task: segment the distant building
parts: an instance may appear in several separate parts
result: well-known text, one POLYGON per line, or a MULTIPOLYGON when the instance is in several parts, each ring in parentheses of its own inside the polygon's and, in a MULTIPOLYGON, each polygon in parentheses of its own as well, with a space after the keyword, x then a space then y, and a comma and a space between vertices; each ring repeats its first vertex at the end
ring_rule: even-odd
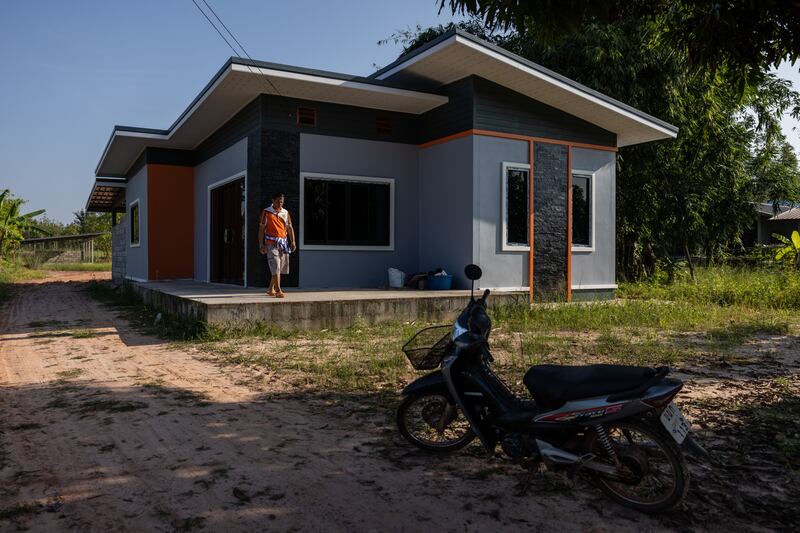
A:
POLYGON ((746 231, 742 239, 744 246, 749 247, 757 245, 779 244, 777 240, 773 238, 772 234, 777 233, 788 237, 793 230, 800 230, 800 208, 793 208, 787 205, 779 204, 776 209, 773 203, 766 202, 755 205, 758 218, 751 228, 746 231))

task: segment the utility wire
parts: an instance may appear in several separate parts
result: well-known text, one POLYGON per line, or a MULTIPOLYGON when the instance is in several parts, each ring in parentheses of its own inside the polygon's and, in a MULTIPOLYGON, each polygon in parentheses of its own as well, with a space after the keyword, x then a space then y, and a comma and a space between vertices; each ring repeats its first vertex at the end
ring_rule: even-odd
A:
MULTIPOLYGON (((228 27, 223 22, 206 0, 202 0, 207 7, 229 35, 241 49, 241 50, 251 63, 255 64, 255 62, 228 27)), ((241 56, 240 52, 235 48, 201 7, 196 0, 191 0, 197 8, 203 15, 209 23, 216 31, 234 53, 235 56, 241 56)), ((280 92, 267 76, 259 76, 259 78, 267 82, 272 89, 280 96, 282 96, 280 92)), ((250 64, 246 65, 252 74, 257 74, 252 68, 250 64)))

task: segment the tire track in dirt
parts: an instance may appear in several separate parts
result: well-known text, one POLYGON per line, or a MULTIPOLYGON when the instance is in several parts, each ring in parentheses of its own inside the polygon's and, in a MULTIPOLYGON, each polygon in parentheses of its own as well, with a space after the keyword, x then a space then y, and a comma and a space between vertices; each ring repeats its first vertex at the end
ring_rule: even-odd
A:
POLYGON ((171 346, 133 331, 127 322, 83 293, 90 274, 59 274, 21 288, 0 315, 0 399, 6 459, 0 470, 0 510, 27 503, 41 504, 11 520, 0 520, 0 528, 13 525, 39 531, 70 529, 80 531, 262 530, 387 531, 474 531, 487 529, 561 531, 660 529, 655 520, 607 503, 598 492, 584 486, 574 490, 554 482, 552 491, 515 495, 520 471, 472 452, 446 459, 430 459, 397 444, 396 437, 318 396, 295 396, 280 385, 244 386, 234 375, 196 358, 191 349, 171 346))

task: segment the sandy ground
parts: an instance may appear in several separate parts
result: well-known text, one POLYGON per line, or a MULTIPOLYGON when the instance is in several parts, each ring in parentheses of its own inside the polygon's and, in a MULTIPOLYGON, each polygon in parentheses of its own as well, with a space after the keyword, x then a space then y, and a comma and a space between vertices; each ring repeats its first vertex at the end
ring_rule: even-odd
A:
POLYGON ((609 503, 598 490, 579 480, 574 487, 559 476, 541 475, 535 479, 503 460, 483 457, 475 446, 449 458, 434 458, 412 450, 402 442, 391 424, 392 412, 358 411, 358 398, 341 399, 294 393, 279 383, 255 382, 233 369, 221 369, 189 349, 172 347, 160 340, 138 334, 112 310, 89 298, 83 289, 94 273, 58 273, 23 287, 0 313, 0 510, 16 509, 14 517, 0 517, 0 530, 153 531, 488 531, 630 531, 674 529, 725 529, 745 523, 740 520, 706 522, 709 514, 684 513, 698 518, 687 523, 674 514, 669 518, 651 518, 609 503))

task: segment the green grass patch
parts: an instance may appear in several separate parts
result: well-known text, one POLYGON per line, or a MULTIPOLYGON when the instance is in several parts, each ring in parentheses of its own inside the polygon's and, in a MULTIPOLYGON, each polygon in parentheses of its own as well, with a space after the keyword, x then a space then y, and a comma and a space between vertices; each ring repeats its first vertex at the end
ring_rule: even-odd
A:
POLYGON ((19 264, 0 259, 0 304, 10 298, 14 285, 30 280, 43 278, 47 275, 40 271, 29 269, 19 264))
POLYGON ((696 281, 683 276, 671 284, 658 280, 647 282, 620 284, 617 293, 621 298, 641 300, 663 300, 713 304, 721 306, 743 306, 754 309, 800 309, 800 271, 788 268, 764 269, 757 269, 716 266, 707 268, 696 268, 696 281))
POLYGON ((84 373, 84 370, 77 368, 73 369, 57 372, 57 376, 62 380, 72 379, 76 378, 80 376, 84 373))
POLYGON ((94 263, 45 263, 40 266, 41 270, 60 271, 111 271, 111 262, 96 262, 94 263))

